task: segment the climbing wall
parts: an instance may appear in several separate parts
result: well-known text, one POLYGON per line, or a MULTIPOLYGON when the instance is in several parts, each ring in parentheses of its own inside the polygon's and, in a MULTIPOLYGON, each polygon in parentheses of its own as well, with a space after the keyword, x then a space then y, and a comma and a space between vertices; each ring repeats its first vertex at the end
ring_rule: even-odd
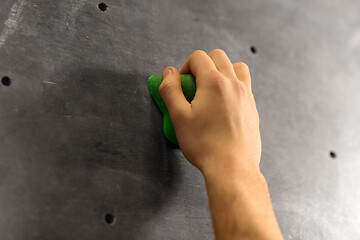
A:
POLYGON ((253 89, 259 112, 263 147, 261 168, 268 182, 276 214, 285 239, 360 239, 360 137, 360 80, 360 2, 353 0, 306 0, 302 1, 268 0, 198 0, 151 1, 109 0, 102 3, 95 0, 1 0, 0 14, 0 238, 4 240, 73 239, 135 239, 164 240, 193 239, 199 240, 212 239, 211 217, 203 178, 199 172, 186 161, 180 150, 165 139, 162 130, 162 117, 148 91, 147 79, 150 74, 160 74, 165 67, 170 65, 180 68, 188 56, 196 49, 210 51, 216 48, 224 49, 233 62, 244 61, 250 66, 253 82, 253 89))

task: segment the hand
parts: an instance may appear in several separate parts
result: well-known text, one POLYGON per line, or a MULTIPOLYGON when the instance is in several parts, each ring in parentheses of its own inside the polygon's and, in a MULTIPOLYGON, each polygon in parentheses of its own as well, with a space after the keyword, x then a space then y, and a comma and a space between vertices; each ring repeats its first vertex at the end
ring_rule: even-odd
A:
POLYGON ((208 54, 200 50, 194 51, 185 62, 180 71, 173 67, 166 67, 163 72, 163 81, 159 88, 160 94, 168 109, 176 134, 180 148, 187 160, 203 173, 219 169, 228 170, 253 169, 258 170, 261 156, 261 141, 259 125, 259 116, 251 87, 251 79, 249 69, 245 63, 239 62, 232 64, 224 51, 216 49, 208 54), (190 104, 185 98, 181 89, 180 74, 192 73, 196 78, 197 91, 193 100, 190 104))

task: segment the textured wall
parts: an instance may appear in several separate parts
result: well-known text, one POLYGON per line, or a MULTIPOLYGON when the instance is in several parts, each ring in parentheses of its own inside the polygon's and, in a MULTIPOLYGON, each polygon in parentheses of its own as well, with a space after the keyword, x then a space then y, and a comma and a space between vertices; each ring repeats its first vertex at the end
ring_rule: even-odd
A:
POLYGON ((198 239, 212 239, 211 219, 202 175, 188 163, 178 149, 166 141, 162 132, 162 116, 148 93, 147 79, 150 74, 159 74, 168 64, 179 68, 193 50, 202 49, 208 52, 215 48, 224 49, 233 62, 240 61, 248 63, 252 72, 254 93, 260 115, 263 145, 262 170, 267 179, 279 223, 286 239, 360 239, 360 175, 360 110, 359 106, 360 74, 360 2, 353 0, 311 0, 297 1, 275 0, 199 0, 155 1, 106 0, 107 10, 102 12, 98 7, 99 1, 91 0, 2 0, 0 11, 0 97, 0 232, 1 240, 36 239, 198 239), (336 157, 330 157, 330 151, 334 151, 336 157), (252 45, 256 52, 250 50, 252 45))

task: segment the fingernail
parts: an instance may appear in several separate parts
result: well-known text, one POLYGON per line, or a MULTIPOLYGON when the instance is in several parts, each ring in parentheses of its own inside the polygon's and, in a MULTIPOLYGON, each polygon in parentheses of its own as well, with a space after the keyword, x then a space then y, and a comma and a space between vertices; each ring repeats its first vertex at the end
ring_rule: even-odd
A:
POLYGON ((164 72, 163 75, 163 79, 167 77, 168 76, 172 75, 172 73, 173 73, 171 68, 167 68, 164 72))

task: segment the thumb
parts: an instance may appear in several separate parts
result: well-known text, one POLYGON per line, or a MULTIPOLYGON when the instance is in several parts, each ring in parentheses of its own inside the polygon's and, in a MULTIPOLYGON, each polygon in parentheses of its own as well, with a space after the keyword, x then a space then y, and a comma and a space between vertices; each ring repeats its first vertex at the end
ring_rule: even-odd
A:
POLYGON ((183 117, 187 114, 190 109, 190 103, 186 99, 183 93, 181 85, 181 80, 179 71, 173 67, 168 67, 164 69, 162 74, 163 80, 159 88, 159 92, 165 103, 169 112, 172 123, 176 122, 179 118, 183 117))

